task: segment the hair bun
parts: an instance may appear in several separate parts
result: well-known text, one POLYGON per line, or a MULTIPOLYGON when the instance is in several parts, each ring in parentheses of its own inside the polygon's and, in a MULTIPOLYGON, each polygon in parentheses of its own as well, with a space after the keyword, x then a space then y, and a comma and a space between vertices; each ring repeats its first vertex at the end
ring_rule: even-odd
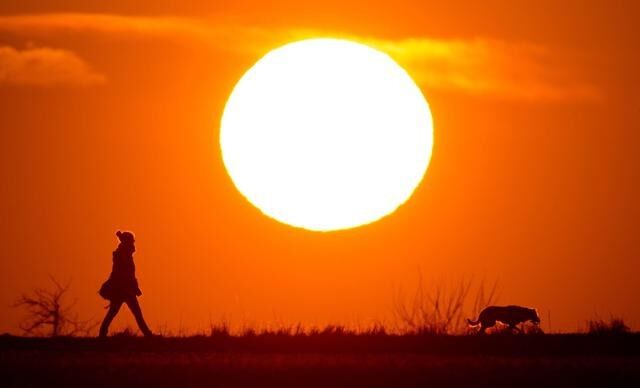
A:
POLYGON ((121 231, 117 231, 116 234, 116 236, 120 238, 122 236, 122 232, 121 231))

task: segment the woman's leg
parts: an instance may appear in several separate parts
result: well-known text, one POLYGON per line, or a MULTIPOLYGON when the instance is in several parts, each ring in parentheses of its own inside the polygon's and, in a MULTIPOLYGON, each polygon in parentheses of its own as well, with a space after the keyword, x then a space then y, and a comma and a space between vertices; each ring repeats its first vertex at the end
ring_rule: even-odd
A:
POLYGON ((129 298, 125 301, 133 314, 140 329, 145 336, 151 336, 152 334, 145 321, 143 317, 141 309, 136 296, 129 298))
POLYGON ((109 326, 114 318, 117 314, 121 307, 123 302, 121 301, 111 301, 110 305, 106 315, 101 325, 99 335, 101 337, 106 337, 107 335, 109 326))

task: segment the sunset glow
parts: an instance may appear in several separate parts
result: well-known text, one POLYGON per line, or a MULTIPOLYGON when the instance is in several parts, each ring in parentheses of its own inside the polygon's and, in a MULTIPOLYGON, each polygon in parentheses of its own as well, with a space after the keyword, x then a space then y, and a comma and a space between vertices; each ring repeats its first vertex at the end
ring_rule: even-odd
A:
MULTIPOLYGON (((50 276, 70 287, 68 299, 80 321, 102 321, 108 310, 98 291, 112 270, 117 230, 135 233, 135 269, 142 295, 138 300, 151 331, 170 333, 207 333, 212 324, 228 323, 231 330, 289 327, 322 328, 329 324, 362 329, 381 322, 389 332, 404 327, 398 317, 398 305, 413 306, 413 295, 452 288, 470 278, 476 283, 468 295, 473 302, 481 279, 488 289, 497 281, 497 304, 537 308, 545 332, 583 330, 589 318, 619 316, 634 330, 640 329, 640 282, 636 281, 640 251, 640 137, 637 94, 640 42, 636 34, 640 2, 573 1, 497 2, 355 1, 333 0, 134 1, 0 0, 0 177, 0 217, 3 257, 0 261, 0 333, 23 334, 24 311, 13 306, 23 293, 52 286, 50 276)), ((109 327, 110 334, 139 326, 125 305, 109 327)), ((460 318, 479 318, 472 302, 463 307, 460 318)))

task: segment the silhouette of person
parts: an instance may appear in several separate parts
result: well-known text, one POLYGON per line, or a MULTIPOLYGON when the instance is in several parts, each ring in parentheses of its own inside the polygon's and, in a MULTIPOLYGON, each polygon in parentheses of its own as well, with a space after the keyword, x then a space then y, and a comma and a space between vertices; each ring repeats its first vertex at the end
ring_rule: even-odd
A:
POLYGON ((113 262, 112 271, 108 280, 104 283, 99 292, 102 297, 110 301, 109 308, 100 328, 99 336, 103 338, 107 336, 109 326, 119 311, 123 303, 126 303, 133 314, 140 330, 146 336, 153 336, 143 317, 141 309, 137 299, 142 293, 139 288, 137 280, 135 276, 135 265, 133 259, 133 254, 135 251, 135 241, 133 233, 118 231, 116 234, 120 242, 117 248, 113 253, 113 262))

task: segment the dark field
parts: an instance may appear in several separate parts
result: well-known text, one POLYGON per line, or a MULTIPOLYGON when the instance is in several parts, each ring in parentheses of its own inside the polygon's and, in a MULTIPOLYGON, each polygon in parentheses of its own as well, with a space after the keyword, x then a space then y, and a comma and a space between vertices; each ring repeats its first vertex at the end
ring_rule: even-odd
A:
POLYGON ((556 386, 640 386, 640 335, 597 336, 591 335, 523 335, 445 336, 335 335, 322 336, 263 335, 238 337, 143 338, 111 338, 107 340, 62 338, 48 339, 0 337, 0 386, 87 387, 125 386, 298 387, 336 387, 463 386, 468 387, 491 386, 545 387, 556 386))

